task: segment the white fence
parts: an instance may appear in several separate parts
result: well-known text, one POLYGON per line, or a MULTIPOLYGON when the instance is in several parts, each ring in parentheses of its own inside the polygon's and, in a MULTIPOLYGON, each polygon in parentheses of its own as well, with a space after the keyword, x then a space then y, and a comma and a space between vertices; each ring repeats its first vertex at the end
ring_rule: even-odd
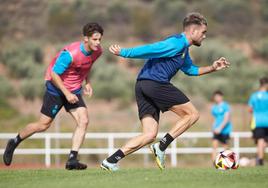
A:
MULTIPOLYGON (((72 139, 72 133, 39 133, 30 137, 29 139, 44 139, 45 143, 44 148, 19 148, 15 150, 15 154, 29 155, 34 154, 38 154, 45 155, 45 165, 50 168, 51 162, 51 155, 62 154, 68 154, 70 151, 70 149, 52 148, 51 145, 51 139, 72 139)), ((103 148, 81 148, 79 151, 80 154, 105 154, 110 155, 117 149, 113 146, 116 139, 128 139, 138 135, 140 133, 86 133, 86 139, 107 139, 107 147, 103 148)), ((212 152, 212 147, 186 147, 178 148, 177 145, 178 138, 171 143, 171 147, 166 150, 166 154, 169 154, 171 157, 171 164, 173 167, 177 166, 177 154, 207 154, 212 152)), ((231 138, 233 138, 233 144, 230 148, 238 154, 238 157, 242 153, 256 153, 256 147, 240 147, 240 138, 249 138, 252 136, 251 132, 235 132, 231 134, 231 138)), ((212 137, 212 132, 187 132, 180 136, 179 139, 183 139, 185 138, 189 139, 208 138, 212 137)), ((7 140, 16 136, 16 134, 12 133, 0 133, 0 140, 2 139, 7 140)), ((148 147, 139 150, 134 154, 146 154, 150 153, 148 147)), ((164 133, 159 133, 158 138, 164 137, 164 133)), ((0 154, 2 155, 4 152, 4 148, 0 148, 0 154)), ((268 149, 265 150, 268 152, 268 149)))

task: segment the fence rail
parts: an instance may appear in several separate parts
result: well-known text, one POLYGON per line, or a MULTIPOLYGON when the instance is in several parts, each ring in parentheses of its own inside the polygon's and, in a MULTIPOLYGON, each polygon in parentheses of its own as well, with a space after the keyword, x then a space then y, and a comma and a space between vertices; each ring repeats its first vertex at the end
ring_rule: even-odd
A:
MULTIPOLYGON (((72 139, 72 133, 37 133, 28 139, 44 139, 44 148, 19 148, 15 150, 15 154, 28 155, 34 154, 37 155, 45 155, 45 163, 46 167, 50 167, 51 163, 51 155, 65 154, 69 153, 70 149, 56 148, 52 148, 51 144, 51 140, 64 139, 72 139)), ((136 136, 141 133, 86 133, 86 139, 107 139, 107 148, 81 148, 79 151, 80 154, 104 154, 111 155, 115 150, 114 144, 116 139, 127 139, 136 136)), ((171 143, 171 147, 166 150, 166 154, 171 155, 171 166, 177 166, 177 154, 207 154, 212 152, 212 147, 183 147, 178 148, 177 143, 177 138, 171 143)), ((256 153, 256 147, 240 147, 240 138, 249 138, 252 136, 251 132, 233 132, 230 137, 233 138, 233 144, 230 148, 238 154, 238 157, 242 153, 256 153)), ((212 138, 212 132, 187 132, 180 136, 179 139, 188 138, 186 139, 208 138, 212 138)), ((16 136, 16 133, 0 133, 0 140, 7 140, 16 136)), ((150 153, 149 149, 143 148, 138 151, 134 154, 146 154, 150 153)), ((4 152, 4 148, 0 148, 0 153, 2 156, 4 152)), ((164 133, 159 133, 158 138, 164 137, 164 133)), ((268 149, 265 150, 268 152, 268 149)))

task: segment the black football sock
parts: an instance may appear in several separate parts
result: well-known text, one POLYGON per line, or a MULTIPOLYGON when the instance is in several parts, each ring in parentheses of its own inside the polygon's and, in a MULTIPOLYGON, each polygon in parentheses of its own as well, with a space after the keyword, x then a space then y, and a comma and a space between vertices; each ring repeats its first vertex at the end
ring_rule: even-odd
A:
POLYGON ((165 151, 168 146, 174 139, 168 132, 160 141, 159 148, 161 151, 165 151))
POLYGON ((263 166, 264 164, 263 159, 259 158, 257 158, 256 161, 257 166, 263 166))
POLYGON ((114 154, 107 158, 107 161, 111 163, 116 163, 120 160, 125 157, 125 155, 120 148, 119 150, 117 150, 114 154))
POLYGON ((21 138, 19 134, 13 139, 16 146, 17 147, 23 139, 21 138))
POLYGON ((78 152, 78 151, 71 150, 69 155, 69 159, 67 160, 77 160, 78 152))

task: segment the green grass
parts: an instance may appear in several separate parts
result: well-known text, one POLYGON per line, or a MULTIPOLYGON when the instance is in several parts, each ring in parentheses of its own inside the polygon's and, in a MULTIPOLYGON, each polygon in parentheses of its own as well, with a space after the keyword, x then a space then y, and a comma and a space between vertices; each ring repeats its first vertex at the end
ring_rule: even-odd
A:
POLYGON ((240 187, 249 188, 251 187, 256 188, 268 187, 268 183, 267 179, 268 175, 268 167, 262 168, 240 168, 237 170, 223 171, 219 171, 212 168, 208 169, 209 168, 167 169, 162 172, 157 169, 126 169, 113 173, 102 171, 98 169, 89 169, 85 171, 75 171, 57 170, 53 169, 49 170, 0 170, 0 187, 11 187, 44 188, 52 187, 54 188, 61 187, 68 188, 66 187, 78 188, 82 187, 95 188, 103 188, 107 187, 112 188, 141 188, 145 187, 147 188, 151 187, 156 188, 166 188, 170 187, 175 188, 181 187, 186 188, 213 188, 225 187, 235 188, 233 187, 242 188, 240 187))

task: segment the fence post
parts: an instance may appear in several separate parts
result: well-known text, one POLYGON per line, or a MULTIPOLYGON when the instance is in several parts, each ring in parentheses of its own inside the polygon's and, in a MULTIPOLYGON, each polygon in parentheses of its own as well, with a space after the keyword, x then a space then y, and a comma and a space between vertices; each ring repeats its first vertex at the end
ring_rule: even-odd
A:
POLYGON ((239 134, 235 133, 234 134, 234 149, 237 155, 238 159, 240 158, 240 149, 239 151, 240 143, 240 138, 239 134))
POLYGON ((177 145, 176 147, 177 142, 175 138, 171 144, 171 165, 172 167, 176 167, 177 165, 177 145))
POLYGON ((51 163, 51 139, 50 134, 45 134, 45 163, 46 167, 50 167, 51 163))
POLYGON ((114 136, 111 132, 111 134, 109 134, 108 139, 108 154, 109 156, 113 154, 114 146, 114 136))

